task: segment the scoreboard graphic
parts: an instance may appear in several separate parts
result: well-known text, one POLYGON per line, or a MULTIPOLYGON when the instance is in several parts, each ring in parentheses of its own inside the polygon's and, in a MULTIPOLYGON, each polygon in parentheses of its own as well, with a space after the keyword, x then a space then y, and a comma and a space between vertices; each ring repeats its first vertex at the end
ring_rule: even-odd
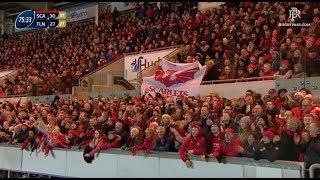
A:
POLYGON ((18 29, 37 29, 56 28, 62 28, 66 27, 66 13, 65 11, 47 10, 28 10, 21 12, 17 17, 15 23, 15 28, 18 29))

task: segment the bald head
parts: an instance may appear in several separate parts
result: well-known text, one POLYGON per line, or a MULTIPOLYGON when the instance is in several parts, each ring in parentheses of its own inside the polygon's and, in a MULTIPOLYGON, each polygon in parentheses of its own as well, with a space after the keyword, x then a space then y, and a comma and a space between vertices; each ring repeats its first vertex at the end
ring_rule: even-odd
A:
POLYGON ((137 137, 139 134, 139 129, 135 127, 131 129, 130 133, 130 137, 133 138, 137 137))
POLYGON ((320 123, 318 122, 311 122, 309 126, 309 130, 308 128, 310 136, 314 138, 319 136, 320 132, 320 123))
POLYGON ((253 107, 255 108, 252 109, 252 115, 256 116, 260 116, 262 114, 263 110, 262 106, 261 105, 257 105, 253 107))

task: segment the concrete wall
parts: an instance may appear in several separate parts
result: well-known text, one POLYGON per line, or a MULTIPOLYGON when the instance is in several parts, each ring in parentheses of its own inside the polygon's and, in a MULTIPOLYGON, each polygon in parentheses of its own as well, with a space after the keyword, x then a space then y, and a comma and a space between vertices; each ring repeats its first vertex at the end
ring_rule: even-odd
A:
MULTIPOLYGON (((49 104, 53 101, 56 95, 46 95, 42 96, 36 96, 20 97, 14 97, 4 98, 0 98, 0 102, 8 101, 15 102, 19 101, 24 102, 26 102, 28 99, 34 104, 44 103, 49 104)), ((58 96, 63 99, 69 99, 71 98, 71 94, 59 94, 58 96)))
POLYGON ((48 174, 57 176, 80 177, 118 177, 149 177, 153 178, 160 177, 219 177, 223 178, 228 177, 240 178, 247 177, 253 178, 260 177, 268 177, 287 178, 291 177, 298 178, 302 177, 303 163, 296 162, 278 161, 271 163, 266 160, 257 161, 245 158, 226 158, 226 164, 219 163, 214 159, 209 159, 208 162, 201 160, 197 157, 190 157, 193 164, 193 168, 187 168, 176 153, 152 153, 147 156, 140 154, 133 156, 129 153, 117 149, 113 149, 102 152, 95 158, 91 164, 86 163, 83 159, 83 152, 76 149, 66 151, 62 149, 54 149, 54 159, 50 154, 46 158, 43 153, 30 153, 26 151, 22 151, 16 147, 9 147, 3 144, 0 148, 0 169, 7 169, 20 172, 31 172, 43 174, 48 174))
POLYGON ((208 95, 213 91, 218 93, 221 97, 231 98, 236 97, 236 98, 241 97, 245 95, 246 90, 250 89, 254 91, 259 92, 263 96, 267 94, 269 89, 271 88, 275 88, 275 80, 265 80, 263 81, 256 81, 244 82, 226 83, 218 84, 200 85, 200 94, 201 96, 208 95))

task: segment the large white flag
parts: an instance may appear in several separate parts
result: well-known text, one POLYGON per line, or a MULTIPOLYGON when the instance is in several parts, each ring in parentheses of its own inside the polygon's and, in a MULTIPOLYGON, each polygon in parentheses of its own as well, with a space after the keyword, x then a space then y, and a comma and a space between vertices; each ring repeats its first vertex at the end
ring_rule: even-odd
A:
POLYGON ((199 90, 202 79, 205 73, 205 66, 202 66, 199 62, 189 63, 173 63, 164 59, 162 59, 158 68, 156 71, 154 76, 148 77, 144 77, 141 88, 141 95, 148 93, 154 95, 158 92, 165 96, 173 96, 175 97, 179 95, 190 96, 195 96, 199 95, 199 90))

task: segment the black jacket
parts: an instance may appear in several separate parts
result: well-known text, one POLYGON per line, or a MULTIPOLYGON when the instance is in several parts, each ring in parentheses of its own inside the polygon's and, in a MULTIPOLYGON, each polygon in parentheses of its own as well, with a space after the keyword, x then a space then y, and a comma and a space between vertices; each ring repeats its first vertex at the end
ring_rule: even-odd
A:
POLYGON ((285 134, 282 134, 279 144, 279 159, 281 160, 294 161, 298 161, 299 157, 299 151, 294 141, 293 136, 285 134))
POLYGON ((201 135, 205 137, 207 137, 209 132, 211 131, 211 126, 207 125, 206 121, 210 119, 214 122, 215 122, 215 120, 213 116, 208 115, 206 118, 201 117, 199 121, 200 123, 201 131, 201 135))
POLYGON ((158 151, 163 152, 170 151, 170 147, 172 147, 174 143, 172 140, 164 138, 157 138, 154 145, 154 151, 158 151))
POLYGON ((300 152, 304 153, 304 160, 306 164, 306 168, 309 168, 312 164, 319 163, 320 161, 320 137, 315 137, 317 138, 312 138, 308 143, 302 144, 298 146, 300 151, 300 152))
POLYGON ((273 143, 272 141, 266 144, 264 143, 261 143, 259 148, 255 149, 254 158, 255 160, 266 159, 272 162, 278 159, 279 155, 279 144, 277 143, 273 143))
POLYGON ((130 149, 135 145, 139 145, 143 143, 142 137, 141 136, 137 136, 139 137, 133 138, 129 137, 127 140, 127 142, 120 148, 124 150, 128 150, 130 149))
POLYGON ((207 72, 206 73, 203 78, 203 81, 218 80, 219 80, 220 72, 217 68, 213 67, 207 72))

